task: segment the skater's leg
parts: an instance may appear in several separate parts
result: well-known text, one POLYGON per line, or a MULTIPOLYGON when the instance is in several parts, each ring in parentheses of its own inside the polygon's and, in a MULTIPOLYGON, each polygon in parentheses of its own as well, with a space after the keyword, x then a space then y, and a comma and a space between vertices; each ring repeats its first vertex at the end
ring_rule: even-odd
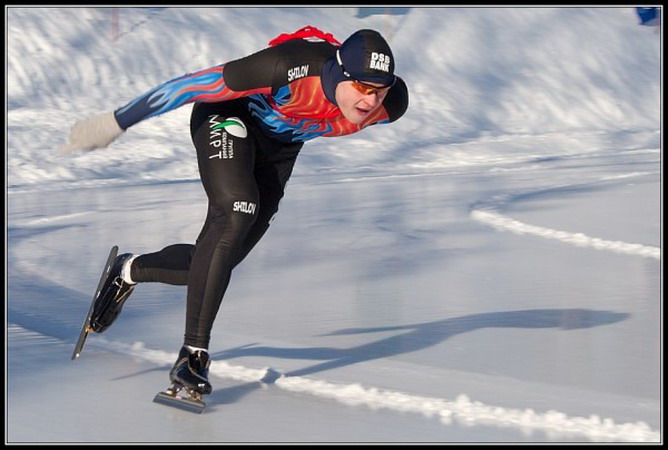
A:
POLYGON ((174 285, 187 285, 190 265, 195 248, 193 244, 176 244, 168 246, 157 252, 140 255, 132 261, 131 272, 131 279, 135 282, 157 282, 174 285))
POLYGON ((97 299, 91 319, 91 328, 94 332, 102 333, 114 323, 121 311, 124 304, 132 293, 137 282, 160 282, 175 285, 183 285, 187 284, 190 260, 195 246, 186 244, 178 244, 169 246, 158 252, 136 256, 128 253, 117 256, 97 299), (128 265, 130 269, 128 278, 127 269, 128 265))
MULTIPOLYGON (((278 209, 281 200, 284 194, 284 190, 296 160, 296 156, 274 163, 268 163, 256 167, 254 173, 259 191, 259 205, 257 219, 249 231, 238 256, 235 265, 241 262, 260 240, 267 230, 278 209)), ((139 255, 132 263, 131 270, 131 277, 133 282, 156 282, 174 285, 187 285, 190 267, 195 249, 195 245, 189 244, 173 244, 157 252, 139 255)), ((207 218, 206 222, 207 226, 212 221, 207 218)), ((202 230, 202 235, 206 235, 206 230, 202 230)))
POLYGON ((242 245, 258 214, 259 202, 259 193, 253 172, 255 160, 255 142, 251 134, 240 138, 215 127, 226 120, 226 114, 215 105, 199 104, 194 107, 191 122, 191 134, 196 148, 201 179, 209 201, 207 219, 197 240, 189 270, 187 299, 185 345, 208 349, 211 329, 230 279, 231 272, 242 251, 242 245))
POLYGON ((295 145, 294 155, 273 163, 265 163, 257 165, 255 169, 255 178, 258 186, 261 206, 257 219, 250 230, 244 242, 240 253, 235 265, 240 263, 256 245, 268 229, 272 220, 278 210, 280 202, 284 194, 285 187, 290 176, 296 160, 298 151, 302 144, 295 145))

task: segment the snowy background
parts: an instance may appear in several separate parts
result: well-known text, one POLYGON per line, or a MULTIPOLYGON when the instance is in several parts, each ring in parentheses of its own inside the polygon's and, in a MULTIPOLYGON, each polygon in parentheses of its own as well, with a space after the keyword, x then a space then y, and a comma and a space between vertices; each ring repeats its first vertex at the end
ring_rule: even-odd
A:
POLYGON ((6 153, 7 323, 6 442, 78 443, 89 442, 662 442, 661 265, 661 32, 640 25, 633 8, 373 8, 78 8, 6 8, 6 153), (399 122, 337 139, 320 138, 305 145, 277 216, 264 240, 235 272, 213 331, 211 378, 214 389, 202 416, 151 403, 155 392, 168 386, 168 371, 183 340, 185 287, 139 285, 117 323, 102 335, 91 335, 80 359, 69 359, 110 245, 135 253, 154 251, 174 242, 194 242, 207 208, 188 131, 190 105, 138 124, 105 150, 70 156, 57 154, 76 118, 117 108, 167 79, 237 58, 263 48, 271 38, 309 24, 331 32, 341 41, 358 28, 376 28, 388 38, 411 95, 409 111, 399 122))

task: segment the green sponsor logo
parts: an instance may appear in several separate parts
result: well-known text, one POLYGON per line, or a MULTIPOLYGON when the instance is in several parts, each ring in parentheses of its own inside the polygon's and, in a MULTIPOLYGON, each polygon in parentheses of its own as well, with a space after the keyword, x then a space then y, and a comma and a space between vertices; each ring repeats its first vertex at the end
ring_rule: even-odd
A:
POLYGON ((228 118, 224 121, 211 128, 214 129, 223 129, 233 136, 241 138, 247 138, 247 130, 245 126, 242 121, 237 118, 228 118))

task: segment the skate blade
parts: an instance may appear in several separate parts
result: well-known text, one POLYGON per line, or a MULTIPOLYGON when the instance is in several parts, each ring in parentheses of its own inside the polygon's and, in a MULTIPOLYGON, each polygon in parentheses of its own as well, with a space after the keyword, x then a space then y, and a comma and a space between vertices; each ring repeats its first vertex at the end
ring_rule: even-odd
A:
POLYGON ((204 411, 206 405, 203 401, 191 399, 175 394, 170 394, 166 392, 160 392, 154 397, 153 401, 157 403, 200 414, 204 411))

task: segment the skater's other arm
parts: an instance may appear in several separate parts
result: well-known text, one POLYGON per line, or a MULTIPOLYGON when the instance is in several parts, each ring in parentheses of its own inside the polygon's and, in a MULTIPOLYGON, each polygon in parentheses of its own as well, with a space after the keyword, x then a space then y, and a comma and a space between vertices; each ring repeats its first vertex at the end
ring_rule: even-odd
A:
POLYGON ((175 78, 156 87, 115 111, 102 114, 77 121, 72 128, 68 144, 60 148, 61 152, 85 151, 106 147, 130 127, 141 121, 167 112, 189 103, 198 102, 222 102, 256 94, 271 94, 277 54, 271 47, 241 59, 175 78), (226 80, 227 74, 232 80, 243 80, 242 84, 236 81, 231 85, 226 80))
POLYGON ((275 69, 281 58, 280 51, 274 47, 270 47, 243 58, 193 73, 184 75, 169 81, 153 89, 132 101, 125 106, 115 111, 115 116, 120 127, 124 130, 142 120, 165 113, 186 104, 196 102, 214 103, 227 101, 255 94, 271 95, 273 86, 275 69))
POLYGON ((185 75, 169 81, 155 88, 134 100, 127 105, 115 111, 115 117, 120 127, 124 130, 137 123, 148 118, 162 114, 189 103, 198 102, 209 103, 222 102, 258 93, 267 94, 271 93, 271 86, 261 86, 241 91, 232 90, 226 82, 224 76, 225 64, 190 74, 185 75))

